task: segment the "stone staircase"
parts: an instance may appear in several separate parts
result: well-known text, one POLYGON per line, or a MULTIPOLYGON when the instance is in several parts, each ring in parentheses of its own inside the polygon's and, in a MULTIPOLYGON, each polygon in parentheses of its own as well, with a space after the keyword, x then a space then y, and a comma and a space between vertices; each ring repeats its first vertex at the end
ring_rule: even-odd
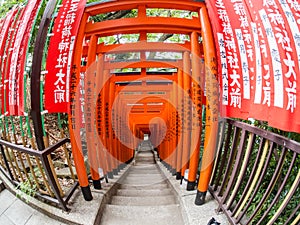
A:
POLYGON ((151 142, 145 141, 140 145, 133 164, 129 169, 128 173, 125 174, 119 187, 109 203, 105 205, 102 218, 100 224, 105 225, 169 225, 182 225, 184 224, 179 205, 176 200, 175 196, 169 186, 156 164, 154 154, 152 150, 151 142))

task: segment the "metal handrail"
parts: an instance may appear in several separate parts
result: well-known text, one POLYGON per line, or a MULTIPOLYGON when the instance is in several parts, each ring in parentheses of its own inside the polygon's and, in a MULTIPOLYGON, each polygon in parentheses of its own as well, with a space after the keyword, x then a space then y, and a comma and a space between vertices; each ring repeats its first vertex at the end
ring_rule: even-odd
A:
POLYGON ((289 203, 299 195, 300 173, 299 163, 300 143, 290 139, 243 122, 227 119, 221 119, 219 129, 219 140, 215 162, 213 175, 211 180, 209 189, 212 194, 219 204, 219 210, 224 212, 228 218, 231 224, 272 224, 283 217, 283 211, 285 219, 284 224, 298 224, 299 220, 298 216, 300 207, 296 207, 293 211, 288 211, 289 203))
POLYGON ((12 168, 9 164, 8 160, 4 151, 4 147, 23 153, 36 157, 42 162, 43 168, 47 176, 48 181, 54 194, 55 198, 44 195, 41 193, 37 193, 37 197, 38 196, 46 200, 59 205, 63 210, 67 211, 69 210, 67 206, 68 201, 78 186, 78 182, 75 182, 73 186, 72 186, 64 197, 61 195, 52 170, 50 166, 49 160, 48 156, 57 149, 65 144, 70 142, 70 138, 65 138, 45 149, 41 151, 36 150, 31 148, 28 148, 0 139, 0 147, 2 155, 4 159, 7 170, 0 168, 1 170, 12 183, 19 186, 19 182, 14 177, 11 172, 12 168), (8 175, 4 173, 7 171, 8 175))

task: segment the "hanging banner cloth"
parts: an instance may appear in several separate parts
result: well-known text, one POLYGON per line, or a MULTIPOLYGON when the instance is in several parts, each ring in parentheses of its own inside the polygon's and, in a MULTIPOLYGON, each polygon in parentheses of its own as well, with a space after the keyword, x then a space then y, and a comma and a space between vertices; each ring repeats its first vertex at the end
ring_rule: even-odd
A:
POLYGON ((9 82, 8 95, 8 111, 9 115, 24 115, 24 99, 23 95, 24 91, 24 75, 26 56, 27 49, 29 42, 30 37, 33 24, 41 2, 41 0, 30 0, 27 4, 23 11, 21 18, 19 19, 19 23, 13 46, 10 66, 8 84, 9 82))
POLYGON ((276 0, 258 0, 254 1, 244 0, 209 0, 206 1, 211 21, 218 54, 218 62, 219 78, 221 93, 220 97, 221 105, 220 109, 222 117, 231 117, 244 119, 253 118, 260 120, 267 121, 269 125, 283 130, 295 132, 300 132, 300 117, 298 116, 300 112, 299 80, 296 75, 300 73, 300 66, 299 62, 300 58, 300 4, 298 1, 276 0))
POLYGON ((4 114, 4 82, 5 78, 4 77, 5 68, 6 63, 3 63, 6 61, 7 57, 7 52, 5 52, 5 46, 8 41, 10 41, 8 35, 10 27, 14 20, 14 18, 18 10, 19 9, 15 8, 11 10, 10 10, 4 20, 1 28, 0 35, 0 77, 1 81, 0 90, 0 108, 1 106, 0 114, 4 114))
POLYGON ((73 51, 79 26, 85 7, 86 1, 74 0, 63 0, 62 5, 55 20, 53 31, 53 35, 50 39, 46 68, 47 73, 45 77, 45 109, 50 113, 63 112, 68 112, 69 94, 69 89, 71 70, 73 51))

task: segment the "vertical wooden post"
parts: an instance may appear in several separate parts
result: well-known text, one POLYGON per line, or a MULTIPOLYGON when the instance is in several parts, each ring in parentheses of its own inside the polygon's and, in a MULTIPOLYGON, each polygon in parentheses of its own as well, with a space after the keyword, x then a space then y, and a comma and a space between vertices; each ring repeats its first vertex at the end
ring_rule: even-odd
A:
POLYGON ((187 190, 190 191, 195 189, 196 183, 196 178, 198 170, 199 160, 200 147, 202 122, 202 92, 201 87, 204 87, 202 80, 205 79, 200 77, 201 73, 201 59, 200 54, 199 37, 197 32, 193 32, 191 35, 192 70, 193 86, 193 93, 192 91, 194 105, 193 110, 192 123, 192 138, 190 158, 189 172, 188 179, 187 190))
POLYGON ((113 104, 115 97, 115 83, 112 81, 110 81, 109 84, 109 92, 108 107, 109 111, 108 112, 108 134, 109 132, 108 141, 109 139, 108 147, 110 150, 111 157, 112 169, 113 175, 117 175, 117 153, 115 148, 114 147, 113 127, 112 125, 113 121, 113 104))
POLYGON ((81 24, 79 30, 75 47, 76 51, 74 51, 73 64, 72 84, 75 88, 74 93, 71 93, 71 100, 70 104, 71 112, 69 115, 69 126, 70 138, 72 146, 72 151, 76 170, 79 182, 84 198, 88 201, 92 200, 92 196, 89 184, 85 166, 84 159, 82 151, 81 143, 77 143, 81 141, 80 132, 81 121, 80 104, 80 91, 78 87, 80 78, 81 56, 82 52, 79 50, 82 49, 82 45, 84 37, 84 31, 86 22, 89 16, 85 13, 84 13, 81 24))
POLYGON ((96 105, 96 108, 95 113, 97 117, 96 120, 97 135, 96 136, 96 147, 98 154, 98 160, 103 171, 103 175, 106 175, 108 171, 107 165, 105 157, 104 146, 102 136, 103 138, 103 132, 104 132, 102 124, 104 120, 102 112, 102 107, 104 107, 103 102, 102 93, 103 95, 102 90, 104 83, 105 82, 103 77, 104 72, 103 67, 104 69, 104 55, 102 54, 98 54, 97 57, 97 63, 95 83, 95 100, 94 105, 96 105))
POLYGON ((195 204, 200 205, 204 204, 205 198, 209 183, 212 172, 213 165, 216 147, 218 127, 218 90, 217 71, 215 47, 213 37, 212 30, 210 24, 209 19, 206 8, 202 7, 200 10, 200 19, 202 26, 202 32, 204 51, 204 55, 206 74, 205 73, 206 91, 206 118, 205 139, 200 176, 195 204))
POLYGON ((190 52, 186 51, 185 50, 183 57, 183 88, 184 92, 183 107, 183 120, 184 118, 183 125, 183 148, 182 163, 182 167, 181 174, 183 178, 184 176, 185 170, 189 168, 189 157, 191 142, 191 96, 190 98, 191 90, 191 75, 190 77, 191 69, 190 52))
POLYGON ((112 179, 113 178, 112 167, 111 156, 109 146, 109 128, 108 126, 109 120, 108 116, 109 112, 109 102, 108 104, 109 98, 109 75, 110 71, 108 70, 104 70, 103 73, 103 87, 101 93, 102 102, 101 115, 103 119, 102 122, 102 132, 103 150, 106 161, 107 167, 107 177, 112 179))
POLYGON ((177 138, 178 137, 179 138, 178 147, 176 169, 177 175, 176 173, 176 178, 177 180, 181 180, 182 176, 181 174, 182 168, 182 163, 183 143, 183 119, 184 121, 183 114, 183 72, 182 70, 178 68, 178 76, 177 74, 178 79, 178 83, 177 87, 178 91, 177 90, 178 99, 177 97, 178 111, 178 119, 177 117, 179 130, 177 138))
POLYGON ((84 111, 86 131, 86 141, 87 147, 88 157, 90 164, 90 170, 93 183, 95 189, 101 189, 101 185, 100 178, 98 170, 99 165, 98 160, 95 142, 95 108, 94 99, 95 85, 94 87, 95 81, 95 75, 97 67, 96 66, 96 49, 98 38, 96 35, 92 35, 89 42, 88 54, 87 65, 86 76, 85 74, 84 84, 85 94, 84 92, 85 100, 84 111))

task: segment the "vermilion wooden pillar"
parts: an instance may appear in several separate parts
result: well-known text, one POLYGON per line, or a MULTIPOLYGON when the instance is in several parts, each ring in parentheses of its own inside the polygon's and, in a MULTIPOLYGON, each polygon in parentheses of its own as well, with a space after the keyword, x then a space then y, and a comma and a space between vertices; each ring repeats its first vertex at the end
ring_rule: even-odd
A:
POLYGON ((184 138, 183 131, 183 124, 184 120, 183 105, 184 104, 183 97, 184 99, 183 92, 183 73, 182 69, 178 68, 178 79, 177 92, 178 98, 177 96, 178 112, 178 123, 179 131, 178 136, 179 140, 177 150, 178 148, 177 156, 176 169, 177 175, 176 173, 176 178, 177 180, 181 180, 182 176, 182 164, 183 144, 183 136, 184 138))
POLYGON ((95 88, 94 83, 95 85, 96 65, 96 47, 98 39, 97 35, 92 35, 89 41, 88 55, 87 60, 87 68, 84 80, 84 89, 85 89, 84 93, 85 99, 84 112, 86 131, 86 141, 89 163, 90 161, 90 169, 91 175, 95 189, 101 189, 100 176, 98 170, 99 166, 96 148, 95 141, 96 143, 95 136, 96 132, 95 131, 95 111, 94 96, 95 88))
POLYGON ((183 88, 184 92, 183 103, 183 144, 182 163, 182 167, 181 172, 182 177, 184 177, 185 170, 189 168, 189 160, 191 141, 191 126, 192 128, 191 119, 192 115, 191 114, 191 95, 190 97, 191 91, 191 69, 190 52, 185 51, 183 55, 183 88))
MULTIPOLYGON (((81 117, 80 110, 81 110, 80 105, 80 92, 78 87, 79 83, 80 76, 81 62, 81 51, 75 51, 73 58, 73 66, 72 85, 74 85, 75 92, 71 94, 70 108, 71 113, 69 115, 70 141, 71 139, 73 158, 74 158, 75 166, 80 186, 85 200, 89 201, 93 199, 89 185, 88 178, 84 161, 84 156, 83 156, 81 143, 78 142, 81 140, 80 134, 81 120, 80 115, 81 117)), ((79 30, 75 47, 75 49, 82 49, 82 45, 84 38, 84 33, 86 22, 89 16, 85 13, 83 16, 81 24, 79 30)))
POLYGON ((104 101, 103 103, 104 98, 102 96, 103 93, 102 90, 105 80, 104 79, 104 57, 102 53, 98 53, 97 56, 96 76, 95 81, 95 89, 94 96, 95 100, 94 104, 96 107, 94 111, 92 113, 94 112, 96 117, 96 123, 97 135, 98 135, 96 139, 96 147, 98 154, 98 160, 103 171, 103 173, 106 177, 108 170, 108 168, 105 155, 106 155, 104 149, 105 147, 103 141, 103 134, 104 130, 103 129, 104 117, 102 113, 103 113, 104 101))
POLYGON ((191 37, 191 47, 192 69, 193 87, 192 96, 194 105, 193 109, 192 124, 192 136, 190 158, 189 173, 188 177, 187 190, 194 190, 196 185, 196 180, 198 169, 199 162, 200 144, 201 139, 202 119, 202 91, 201 86, 204 87, 203 79, 204 80, 201 76, 201 62, 199 40, 199 36, 197 32, 192 32, 191 37))
POLYGON ((102 135, 102 139, 104 147, 104 153, 107 165, 107 177, 112 179, 113 178, 113 174, 112 169, 113 171, 112 159, 110 150, 109 145, 110 140, 109 139, 109 100, 110 102, 109 93, 110 86, 109 79, 110 71, 108 70, 104 70, 103 73, 103 87, 101 92, 101 96, 103 104, 101 110, 101 117, 103 118, 102 123, 102 128, 103 132, 102 135))
POLYGON ((204 54, 205 65, 206 71, 205 77, 206 89, 206 122, 205 137, 204 150, 202 160, 199 183, 197 190, 197 195, 195 200, 195 204, 199 205, 204 204, 206 194, 211 176, 215 154, 218 128, 218 106, 219 98, 218 94, 219 92, 218 88, 219 88, 217 77, 217 68, 216 61, 217 61, 213 39, 213 36, 206 8, 202 7, 200 10, 200 19, 202 26, 202 31, 204 54))
POLYGON ((108 128, 107 126, 108 132, 108 146, 107 146, 109 149, 112 166, 112 169, 113 175, 117 175, 118 174, 117 169, 118 165, 117 160, 117 152, 114 146, 114 142, 115 142, 113 134, 113 112, 113 105, 115 98, 115 83, 110 80, 109 83, 109 89, 108 110, 109 108, 108 117, 108 128))

